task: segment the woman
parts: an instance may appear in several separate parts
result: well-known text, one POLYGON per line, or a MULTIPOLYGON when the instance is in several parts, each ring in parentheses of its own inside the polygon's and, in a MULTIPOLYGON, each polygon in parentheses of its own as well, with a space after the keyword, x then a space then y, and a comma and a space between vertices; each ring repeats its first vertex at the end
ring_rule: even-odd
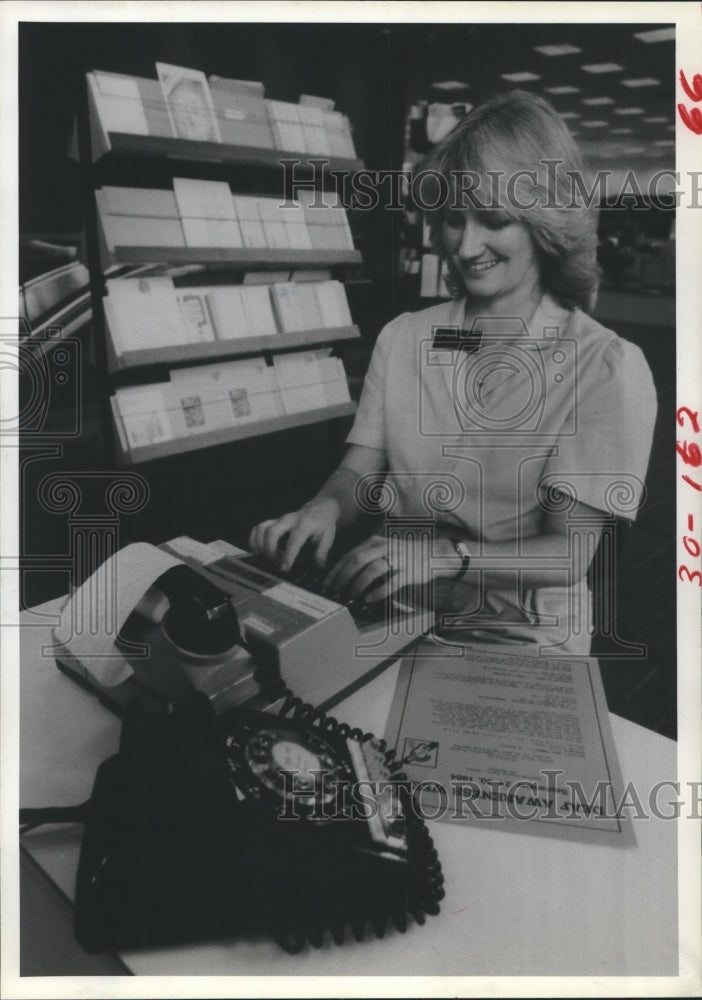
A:
POLYGON ((325 565, 337 531, 359 519, 369 476, 385 475, 394 496, 391 545, 386 531, 369 537, 329 568, 325 581, 330 591, 371 602, 407 588, 420 588, 448 624, 461 626, 461 638, 539 644, 562 653, 586 654, 590 645, 590 605, 586 574, 606 518, 633 519, 641 502, 656 409, 653 381, 641 351, 589 317, 597 292, 596 213, 582 204, 583 178, 580 155, 564 123, 546 101, 516 90, 472 110, 433 151, 423 171, 422 200, 437 206, 428 216, 434 247, 447 265, 453 301, 397 317, 382 330, 374 349, 345 458, 316 497, 297 512, 258 525, 251 533, 250 546, 288 569, 304 546, 311 547, 320 566, 325 565), (401 528, 427 517, 427 485, 443 486, 443 501, 433 510, 430 552, 423 532, 401 528))

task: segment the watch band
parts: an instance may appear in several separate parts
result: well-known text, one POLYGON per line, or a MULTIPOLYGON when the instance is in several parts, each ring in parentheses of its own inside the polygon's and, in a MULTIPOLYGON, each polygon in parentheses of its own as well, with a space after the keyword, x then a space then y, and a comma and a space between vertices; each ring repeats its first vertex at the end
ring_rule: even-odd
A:
POLYGON ((459 570, 457 574, 454 578, 454 582, 463 578, 469 567, 471 558, 469 549, 465 542, 460 540, 452 539, 452 543, 456 552, 461 558, 462 562, 459 570))

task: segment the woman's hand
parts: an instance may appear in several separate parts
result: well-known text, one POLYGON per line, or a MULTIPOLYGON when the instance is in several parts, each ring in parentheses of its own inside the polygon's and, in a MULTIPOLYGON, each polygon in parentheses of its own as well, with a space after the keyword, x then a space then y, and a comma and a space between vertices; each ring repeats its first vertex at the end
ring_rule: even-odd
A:
POLYGON ((334 499, 326 498, 312 501, 298 511, 286 514, 276 519, 264 521, 253 528, 249 537, 249 546, 257 553, 265 557, 284 571, 290 570, 304 545, 308 545, 312 550, 314 560, 320 568, 324 567, 335 537, 339 515, 339 506, 334 499))
POLYGON ((431 550, 428 540, 405 539, 374 535, 345 554, 325 577, 324 586, 330 593, 340 594, 347 600, 362 598, 367 604, 382 600, 389 595, 407 586, 421 586, 431 580, 431 550))

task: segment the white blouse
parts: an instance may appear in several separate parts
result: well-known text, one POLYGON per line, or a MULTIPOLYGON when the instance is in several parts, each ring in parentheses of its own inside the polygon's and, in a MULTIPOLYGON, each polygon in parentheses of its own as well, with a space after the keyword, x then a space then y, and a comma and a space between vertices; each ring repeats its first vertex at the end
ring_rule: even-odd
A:
MULTIPOLYGON (((437 525, 455 525, 477 555, 482 541, 514 541, 517 555, 520 539, 539 534, 546 510, 568 508, 571 498, 616 517, 632 521, 641 505, 657 407, 652 377, 641 350, 578 310, 565 310, 546 294, 528 325, 518 318, 475 320, 474 327, 484 332, 478 351, 471 353, 433 344, 436 329, 462 328, 464 300, 454 301, 397 317, 379 333, 348 442, 383 450, 389 470, 388 484, 397 499, 389 515, 398 523, 430 518, 437 525)), ((565 571, 554 566, 552 587, 530 590, 522 588, 517 569, 512 587, 486 591, 476 569, 455 586, 443 585, 438 605, 442 610, 461 612, 467 628, 483 640, 538 642, 558 652, 588 652, 590 639, 589 600, 584 580, 572 588, 565 587, 565 571)))

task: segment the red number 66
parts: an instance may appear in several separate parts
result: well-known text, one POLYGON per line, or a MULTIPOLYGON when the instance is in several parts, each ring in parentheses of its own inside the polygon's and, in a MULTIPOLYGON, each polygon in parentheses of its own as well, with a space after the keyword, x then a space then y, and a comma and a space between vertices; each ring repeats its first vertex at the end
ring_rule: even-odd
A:
MULTIPOLYGON (((678 104, 678 110, 683 123, 692 131, 697 134, 702 134, 702 113, 699 108, 688 109, 682 104, 678 104)), ((681 85, 686 94, 692 101, 697 102, 702 101, 702 74, 695 74, 692 80, 692 86, 687 80, 683 71, 681 69, 679 76, 681 85)))

